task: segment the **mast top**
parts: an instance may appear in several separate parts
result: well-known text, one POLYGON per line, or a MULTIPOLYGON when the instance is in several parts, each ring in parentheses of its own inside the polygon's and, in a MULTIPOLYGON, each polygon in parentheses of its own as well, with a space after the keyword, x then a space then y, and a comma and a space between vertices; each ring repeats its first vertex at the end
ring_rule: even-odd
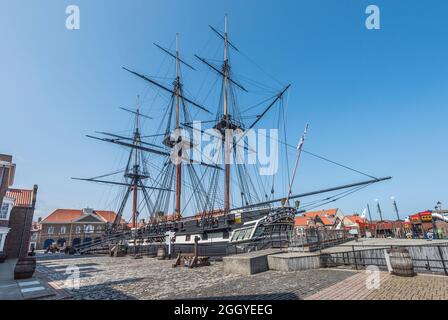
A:
POLYGON ((229 15, 225 14, 225 21, 224 26, 225 34, 227 34, 227 28, 228 16, 229 15))
POLYGON ((228 58, 228 38, 227 27, 228 21, 227 14, 225 15, 224 28, 224 63, 227 64, 228 58))

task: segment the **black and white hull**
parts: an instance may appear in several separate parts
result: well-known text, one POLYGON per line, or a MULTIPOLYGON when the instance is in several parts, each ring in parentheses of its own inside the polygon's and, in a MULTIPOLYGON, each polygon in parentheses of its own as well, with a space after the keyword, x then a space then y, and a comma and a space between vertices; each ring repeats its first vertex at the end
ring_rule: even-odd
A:
POLYGON ((130 251, 148 254, 155 254, 160 247, 166 248, 167 252, 173 256, 179 253, 193 253, 195 240, 197 236, 199 254, 209 256, 221 256, 262 249, 268 247, 286 245, 288 237, 293 228, 296 209, 289 207, 280 207, 278 208, 266 208, 247 211, 235 211, 225 215, 213 218, 208 225, 203 223, 204 220, 184 220, 164 227, 158 226, 160 231, 167 230, 163 232, 154 233, 147 230, 138 230, 134 238, 126 241, 130 251))

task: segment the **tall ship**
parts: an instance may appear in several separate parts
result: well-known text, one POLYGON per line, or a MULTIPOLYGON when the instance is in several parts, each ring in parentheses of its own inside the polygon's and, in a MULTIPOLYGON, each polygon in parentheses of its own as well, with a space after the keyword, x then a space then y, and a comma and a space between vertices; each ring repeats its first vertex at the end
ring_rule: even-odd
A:
POLYGON ((123 147, 128 151, 126 166, 121 170, 91 178, 72 178, 79 180, 114 185, 120 188, 116 220, 110 225, 104 237, 92 243, 82 244, 74 248, 81 253, 88 253, 117 244, 127 245, 132 252, 153 254, 161 247, 169 247, 170 254, 192 252, 196 241, 203 255, 218 256, 278 246, 286 246, 293 228, 295 216, 306 211, 307 207, 300 202, 308 196, 324 195, 321 203, 335 200, 375 183, 386 180, 391 177, 378 178, 368 175, 369 179, 357 182, 299 194, 291 194, 299 166, 308 126, 301 137, 297 146, 289 145, 286 140, 266 135, 266 129, 255 132, 261 140, 278 143, 285 148, 295 149, 295 159, 290 167, 287 155, 280 157, 286 162, 280 175, 285 176, 280 191, 276 193, 277 175, 260 175, 260 165, 256 163, 247 163, 246 159, 255 154, 257 145, 250 142, 250 136, 269 115, 277 121, 276 127, 285 130, 285 100, 290 84, 268 90, 262 83, 244 78, 253 87, 264 91, 264 95, 259 101, 240 103, 239 95, 251 92, 235 73, 230 58, 232 53, 240 54, 240 49, 229 39, 226 15, 223 32, 210 25, 211 32, 222 44, 221 61, 195 55, 196 62, 208 70, 207 78, 202 83, 211 84, 210 93, 214 90, 217 100, 211 101, 209 93, 202 103, 190 94, 188 86, 183 80, 183 71, 197 72, 192 63, 180 55, 178 34, 174 50, 154 44, 174 65, 173 81, 167 84, 155 77, 148 76, 127 67, 123 67, 129 74, 146 83, 159 95, 163 95, 166 101, 160 113, 143 113, 142 102, 138 97, 135 108, 121 108, 133 117, 133 132, 130 136, 102 131, 87 137, 123 147), (128 229, 123 223, 123 219, 130 210, 131 216, 128 229), (157 128, 156 132, 146 132, 146 128, 157 128), (208 141, 208 147, 202 148, 202 140, 208 141))

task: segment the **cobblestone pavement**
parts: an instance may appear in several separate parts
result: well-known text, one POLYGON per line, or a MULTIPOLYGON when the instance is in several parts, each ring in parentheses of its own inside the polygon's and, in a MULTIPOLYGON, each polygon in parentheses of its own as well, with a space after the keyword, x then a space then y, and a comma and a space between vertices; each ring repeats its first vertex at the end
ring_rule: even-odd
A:
POLYGON ((312 270, 298 272, 285 272, 269 271, 255 275, 247 276, 232 274, 224 274, 222 262, 212 262, 211 266, 192 269, 182 267, 171 268, 173 261, 161 261, 151 258, 133 259, 132 257, 114 258, 104 256, 96 257, 81 257, 72 259, 38 260, 37 271, 49 279, 51 284, 57 288, 65 288, 65 281, 71 274, 66 272, 68 266, 75 266, 79 268, 80 276, 80 288, 76 290, 65 290, 71 294, 71 299, 196 299, 301 299, 351 276, 356 273, 352 271, 312 270))
POLYGON ((436 275, 418 275, 414 277, 401 277, 389 274, 388 272, 379 272, 379 286, 377 287, 367 284, 372 280, 371 275, 364 272, 360 272, 338 283, 310 296, 306 297, 307 300, 444 300, 448 299, 448 277, 436 275))
POLYGON ((39 274, 49 280, 49 284, 55 287, 60 294, 52 299, 99 299, 103 300, 116 299, 249 299, 302 299, 319 300, 323 299, 356 300, 439 299, 448 300, 448 276, 420 275, 410 278, 394 276, 386 272, 379 272, 379 287, 368 288, 372 276, 364 271, 333 269, 324 269, 290 272, 269 271, 250 276, 223 273, 222 262, 212 262, 211 266, 192 269, 182 267, 171 268, 173 261, 160 261, 153 258, 134 259, 131 257, 113 258, 105 256, 93 257, 80 256, 72 258, 38 260, 37 270, 39 274), (66 273, 68 265, 79 267, 80 281, 80 288, 76 290, 67 289, 65 285, 70 273, 66 273))

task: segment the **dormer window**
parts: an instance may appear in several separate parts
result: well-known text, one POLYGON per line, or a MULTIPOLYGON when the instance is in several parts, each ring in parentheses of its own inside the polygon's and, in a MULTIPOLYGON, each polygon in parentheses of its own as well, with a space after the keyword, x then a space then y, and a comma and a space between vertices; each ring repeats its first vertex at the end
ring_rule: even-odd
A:
POLYGON ((3 202, 0 207, 0 220, 9 220, 10 213, 13 207, 14 201, 14 199, 6 196, 3 198, 3 202))
POLYGON ((8 203, 3 203, 0 209, 0 219, 3 220, 8 220, 9 212, 9 208, 10 204, 8 203))

